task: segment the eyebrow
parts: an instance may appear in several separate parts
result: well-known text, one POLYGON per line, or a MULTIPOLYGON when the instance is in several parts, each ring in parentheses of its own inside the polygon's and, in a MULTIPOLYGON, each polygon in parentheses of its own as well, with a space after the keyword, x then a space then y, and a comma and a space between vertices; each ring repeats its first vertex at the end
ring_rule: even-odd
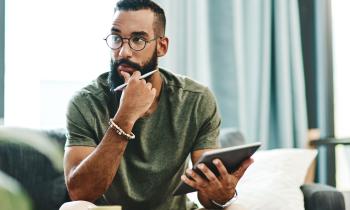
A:
MULTIPOLYGON (((147 32, 143 31, 135 31, 137 32, 133 32, 132 31, 131 36, 143 36, 147 37, 149 36, 147 32)), ((115 32, 120 33, 122 32, 117 28, 113 28, 115 27, 111 28, 111 32, 115 32)))
POLYGON ((148 33, 147 33, 143 31, 139 31, 137 32, 132 32, 131 35, 134 36, 143 36, 148 37, 148 33))
POLYGON ((113 27, 112 29, 111 27, 111 32, 120 32, 118 33, 122 32, 118 29, 113 27))

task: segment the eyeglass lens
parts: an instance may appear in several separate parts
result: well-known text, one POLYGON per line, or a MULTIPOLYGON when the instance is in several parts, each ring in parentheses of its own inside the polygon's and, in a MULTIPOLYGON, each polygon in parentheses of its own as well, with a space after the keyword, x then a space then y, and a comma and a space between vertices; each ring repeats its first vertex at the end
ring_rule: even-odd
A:
POLYGON ((143 50, 146 44, 146 40, 141 37, 137 36, 133 36, 129 38, 122 38, 121 36, 112 34, 106 38, 107 45, 111 48, 114 49, 119 49, 123 44, 123 40, 126 39, 128 40, 128 43, 131 48, 135 50, 143 50))

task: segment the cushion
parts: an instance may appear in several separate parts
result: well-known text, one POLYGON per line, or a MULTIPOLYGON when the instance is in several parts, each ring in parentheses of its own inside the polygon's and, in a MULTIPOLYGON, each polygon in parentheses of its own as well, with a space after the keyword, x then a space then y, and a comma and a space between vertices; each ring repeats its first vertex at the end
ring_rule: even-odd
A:
POLYGON ((305 208, 307 210, 332 210, 334 209, 339 210, 346 210, 345 206, 346 206, 342 192, 336 190, 336 188, 329 186, 321 184, 306 184, 301 187, 301 189, 303 192, 304 196, 305 208))
POLYGON ((301 149, 275 149, 273 150, 259 151, 253 156, 254 162, 248 169, 237 185, 238 197, 237 203, 251 210, 282 210, 304 210, 304 200, 300 187, 303 183, 308 169, 311 163, 314 159, 317 153, 317 150, 301 149))

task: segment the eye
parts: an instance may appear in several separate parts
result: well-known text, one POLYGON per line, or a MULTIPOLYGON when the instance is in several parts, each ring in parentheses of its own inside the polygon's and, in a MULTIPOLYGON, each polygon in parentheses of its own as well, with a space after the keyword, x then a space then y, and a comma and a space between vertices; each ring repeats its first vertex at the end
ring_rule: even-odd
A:
POLYGON ((112 42, 117 43, 122 42, 122 40, 120 36, 118 35, 112 35, 111 38, 112 42))
POLYGON ((131 39, 130 39, 133 44, 141 45, 145 43, 145 39, 144 38, 139 36, 134 36, 136 37, 131 37, 131 39))

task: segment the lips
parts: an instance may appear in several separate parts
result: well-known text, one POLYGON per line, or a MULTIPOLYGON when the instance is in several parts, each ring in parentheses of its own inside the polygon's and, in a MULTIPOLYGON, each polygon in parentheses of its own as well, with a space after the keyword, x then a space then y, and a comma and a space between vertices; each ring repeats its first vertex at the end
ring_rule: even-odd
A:
POLYGON ((134 68, 130 66, 125 64, 121 64, 120 66, 119 64, 117 71, 118 69, 118 73, 119 72, 123 71, 129 73, 131 75, 135 70, 134 68))

